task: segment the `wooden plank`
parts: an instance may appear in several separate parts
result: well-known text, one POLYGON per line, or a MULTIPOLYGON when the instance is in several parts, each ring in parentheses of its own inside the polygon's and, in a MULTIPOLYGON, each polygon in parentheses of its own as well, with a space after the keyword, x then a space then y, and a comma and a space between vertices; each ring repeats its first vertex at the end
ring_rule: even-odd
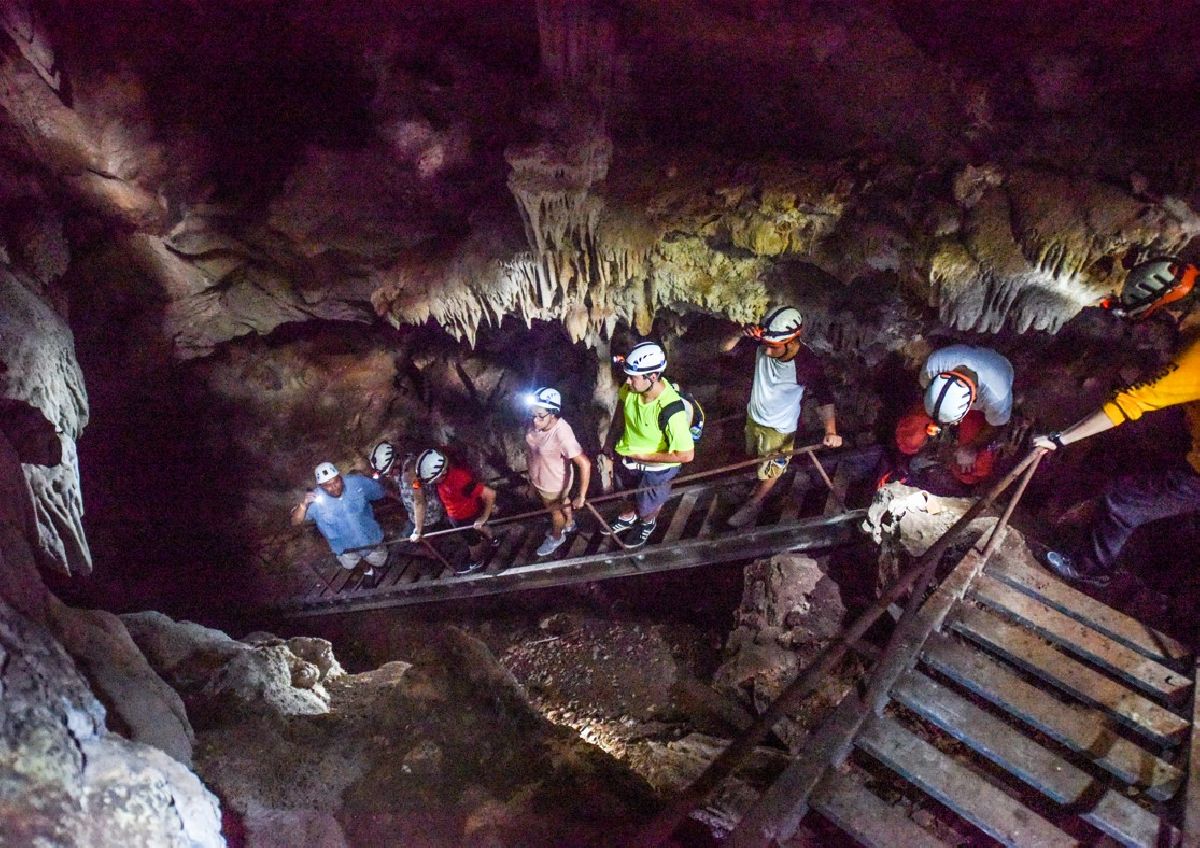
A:
POLYGON ((512 559, 511 566, 518 566, 538 562, 540 558, 536 558, 536 548, 541 544, 545 537, 545 529, 540 525, 529 526, 529 531, 524 542, 512 559))
POLYGON ((1055 686, 1066 693, 1103 710, 1121 723, 1164 745, 1178 745, 1190 727, 1186 720, 1105 675, 1060 652, 1036 635, 993 614, 966 604, 961 604, 952 615, 951 627, 969 639, 996 652, 1017 666, 1055 686))
POLYGON ((780 518, 780 522, 794 521, 799 515, 808 490, 812 483, 812 479, 809 471, 794 467, 796 464, 793 460, 792 465, 794 470, 790 489, 785 499, 780 518))
POLYGON ((857 524, 865 517, 865 510, 856 510, 839 516, 809 519, 795 524, 758 527, 753 530, 712 540, 684 540, 671 545, 654 545, 629 551, 600 551, 576 559, 536 563, 515 567, 496 575, 475 574, 466 579, 457 578, 398 587, 387 593, 376 593, 370 598, 342 604, 331 599, 312 601, 296 599, 275 604, 272 608, 291 618, 318 616, 334 612, 361 611, 569 585, 650 573, 686 569, 770 555, 782 551, 804 551, 825 548, 858 538, 857 524))
POLYGON ((563 559, 570 559, 578 557, 584 554, 593 538, 597 535, 599 535, 599 531, 588 531, 581 528, 575 534, 571 542, 563 559))
POLYGON ((856 740, 858 747, 930 795, 999 842, 1017 848, 1041 848, 1045 846, 1077 846, 1077 841, 991 783, 886 717, 872 716, 856 740))
POLYGON ((712 536, 712 529, 716 522, 716 515, 720 506, 720 490, 714 488, 710 499, 708 502, 707 509, 702 523, 696 534, 695 538, 702 539, 706 539, 712 536))
POLYGON ((853 689, 823 723, 812 733, 803 746, 805 754, 790 765, 744 816, 730 837, 733 848, 761 848, 791 838, 808 808, 808 798, 823 773, 832 765, 839 765, 848 753, 869 712, 880 707, 895 681, 912 665, 931 631, 939 627, 943 619, 984 566, 984 556, 978 548, 972 548, 963 557, 934 593, 896 630, 871 675, 865 695, 861 697, 853 689))
POLYGON ((1142 787, 1149 797, 1164 801, 1174 796, 1184 778, 1181 770, 1119 735, 1102 712, 1093 708, 1062 701, 1024 679, 984 653, 945 634, 932 634, 921 657, 927 665, 978 696, 985 699, 1059 743, 1085 757, 1126 783, 1142 787))
POLYGON ((493 574, 501 572, 514 562, 514 552, 517 551, 530 533, 531 529, 529 525, 523 524, 509 527, 501 540, 501 544, 494 552, 493 556, 484 573, 493 574))
POLYGON ((685 494, 680 500, 675 509, 665 534, 660 543, 668 544, 680 539, 686 527, 687 522, 694 509, 700 494, 699 490, 693 489, 685 494))
POLYGON ((1166 663, 1188 663, 1193 655, 1182 643, 1103 603, 1074 588, 1042 569, 1007 558, 990 562, 985 572, 1016 589, 1039 599, 1045 604, 1080 621, 1103 634, 1152 659, 1166 663))
MULTIPOLYGON (((1183 848, 1200 848, 1200 735, 1196 731, 1196 727, 1200 725, 1200 701, 1196 696, 1199 685, 1193 689, 1192 720, 1192 729, 1190 741, 1187 785, 1184 800, 1184 818, 1182 844, 1183 848)), ((1200 685, 1200 660, 1198 660, 1194 672, 1194 678, 1200 685)))
POLYGON ((1020 622, 1049 641, 1110 671, 1130 684, 1156 697, 1174 701, 1180 700, 1192 684, 1190 679, 1099 633, 1088 626, 983 573, 972 585, 972 596, 985 605, 1020 622))
POLYGON ((812 793, 812 808, 868 848, 941 848, 947 844, 916 824, 898 808, 885 802, 847 774, 831 769, 812 793))
POLYGON ((892 690, 895 700, 1060 805, 1078 807, 1081 818, 1125 845, 1152 848, 1158 844, 1160 831, 1165 827, 1159 818, 1118 792, 1112 790, 1063 758, 1025 736, 1014 727, 917 671, 913 671, 903 677, 892 690))
POLYGON ((826 499, 823 509, 823 515, 832 515, 844 511, 846 494, 852 477, 850 464, 839 462, 832 479, 832 489, 826 499))

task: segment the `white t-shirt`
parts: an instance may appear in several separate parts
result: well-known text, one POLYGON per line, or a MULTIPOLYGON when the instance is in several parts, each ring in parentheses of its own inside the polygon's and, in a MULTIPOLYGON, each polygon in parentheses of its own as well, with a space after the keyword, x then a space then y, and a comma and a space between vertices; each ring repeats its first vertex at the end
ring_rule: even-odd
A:
POLYGON ((793 433, 797 428, 805 386, 797 383, 796 361, 783 361, 766 356, 760 347, 756 352, 755 370, 750 398, 747 409, 749 416, 760 425, 772 428, 784 433, 793 433))
POLYGON ((971 408, 980 410, 988 423, 994 426, 1007 424, 1011 416, 1013 397, 1013 369, 1011 364, 1004 356, 988 348, 958 344, 939 349, 930 354, 923 368, 922 386, 927 385, 938 373, 955 370, 964 367, 974 372, 978 376, 977 397, 971 408))

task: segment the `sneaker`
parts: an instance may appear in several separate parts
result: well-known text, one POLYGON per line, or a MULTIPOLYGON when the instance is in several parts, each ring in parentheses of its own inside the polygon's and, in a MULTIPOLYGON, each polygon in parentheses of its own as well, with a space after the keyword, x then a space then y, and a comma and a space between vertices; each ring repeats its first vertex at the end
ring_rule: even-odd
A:
POLYGON ((636 531, 629 536, 624 542, 626 547, 640 547, 646 543, 656 529, 656 522, 643 523, 639 521, 636 531))
POLYGON ((454 572, 457 575, 463 575, 473 573, 483 568, 484 567, 484 563, 480 561, 465 563, 455 567, 454 572))
POLYGON ((571 520, 564 528, 563 531, 564 537, 566 533, 574 532, 577 528, 576 522, 573 516, 571 520))
POLYGON ((1045 556, 1045 565, 1052 571, 1064 579, 1098 587, 1106 587, 1110 581, 1110 577, 1105 574, 1093 574, 1081 572, 1077 567, 1072 557, 1066 554, 1056 551, 1048 551, 1045 556))
POLYGON ((727 522, 731 527, 740 528, 754 523, 761 509, 761 504, 750 500, 730 516, 727 522))
POLYGON ((625 531, 631 528, 639 522, 636 516, 633 518, 628 519, 621 517, 617 518, 609 524, 612 535, 616 535, 625 531))
POLYGON ((536 556, 541 557, 548 556, 554 552, 565 542, 566 534, 565 529, 561 537, 555 538, 552 533, 548 533, 543 541, 536 551, 536 556))

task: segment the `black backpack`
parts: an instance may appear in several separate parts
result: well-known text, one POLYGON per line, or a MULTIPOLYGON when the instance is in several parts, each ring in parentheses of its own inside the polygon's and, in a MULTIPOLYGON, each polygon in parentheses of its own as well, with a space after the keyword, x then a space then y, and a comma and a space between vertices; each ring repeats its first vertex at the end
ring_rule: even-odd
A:
MULTIPOLYGON (((694 395, 676 386, 676 388, 681 397, 665 405, 660 411, 658 419, 658 425, 660 430, 669 437, 668 424, 671 418, 678 413, 685 413, 688 417, 688 427, 692 437, 693 445, 701 439, 705 422, 705 414, 701 405, 694 395)), ((679 449, 673 445, 667 444, 670 449, 679 449)))

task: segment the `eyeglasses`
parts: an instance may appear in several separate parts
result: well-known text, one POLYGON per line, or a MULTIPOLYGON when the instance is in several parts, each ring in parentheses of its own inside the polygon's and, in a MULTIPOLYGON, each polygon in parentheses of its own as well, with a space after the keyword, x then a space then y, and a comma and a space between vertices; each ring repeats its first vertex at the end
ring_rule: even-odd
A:
POLYGON ((550 417, 551 413, 545 412, 540 413, 533 413, 531 416, 533 420, 540 421, 550 417))

